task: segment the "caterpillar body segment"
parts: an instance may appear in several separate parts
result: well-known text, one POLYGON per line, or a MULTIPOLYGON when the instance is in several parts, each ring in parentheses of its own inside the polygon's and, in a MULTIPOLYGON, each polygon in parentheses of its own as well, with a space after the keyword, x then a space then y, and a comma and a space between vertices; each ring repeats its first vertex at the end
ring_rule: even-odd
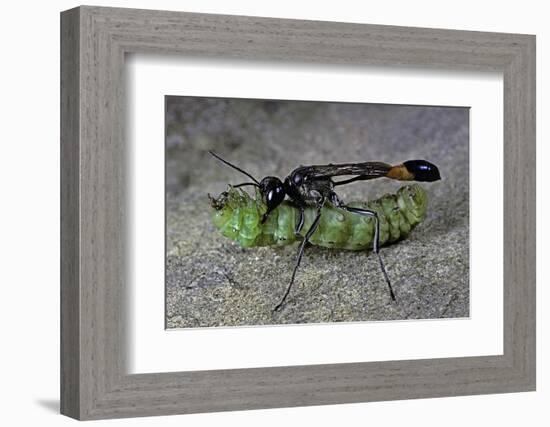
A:
MULTIPOLYGON (((287 245, 303 240, 306 232, 312 226, 317 210, 313 207, 306 207, 304 213, 304 225, 298 235, 295 234, 296 224, 299 219, 299 209, 289 201, 284 201, 272 211, 262 224, 262 219, 267 209, 257 188, 255 199, 241 189, 231 187, 217 198, 211 198, 214 224, 224 236, 238 242, 242 247, 287 245)), ((350 202, 348 206, 376 211, 380 222, 380 232, 379 241, 380 245, 391 243, 406 237, 414 227, 424 219, 427 210, 428 198, 424 189, 418 183, 401 187, 395 194, 388 194, 369 202, 350 202)), ((372 249, 375 229, 375 219, 338 208, 326 203, 323 208, 318 227, 309 240, 314 245, 330 248, 352 250, 361 250, 372 249)))

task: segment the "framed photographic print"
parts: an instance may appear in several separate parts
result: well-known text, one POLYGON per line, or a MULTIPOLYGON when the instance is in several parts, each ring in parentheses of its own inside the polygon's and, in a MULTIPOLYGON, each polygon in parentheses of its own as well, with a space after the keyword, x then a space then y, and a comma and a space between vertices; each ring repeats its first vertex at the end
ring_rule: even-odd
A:
POLYGON ((82 7, 62 12, 62 143, 61 407, 64 414, 81 420, 535 390, 535 36, 109 8, 82 7))

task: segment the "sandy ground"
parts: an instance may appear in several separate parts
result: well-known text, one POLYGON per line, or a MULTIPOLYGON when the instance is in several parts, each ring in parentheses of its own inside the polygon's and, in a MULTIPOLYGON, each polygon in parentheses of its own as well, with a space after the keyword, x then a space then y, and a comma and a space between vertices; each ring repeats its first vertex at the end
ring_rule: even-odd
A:
MULTIPOLYGON (((173 328, 405 319, 469 317, 469 111, 465 108, 401 106, 360 104, 235 100, 171 97, 167 101, 166 208, 167 215, 166 292, 166 327, 173 328), (283 310, 274 314, 273 309, 283 295, 291 274, 297 247, 243 249, 217 232, 211 221, 207 193, 218 195, 228 184, 244 182, 243 176, 218 162, 207 153, 211 149, 259 178, 268 175, 285 176, 298 165, 377 160, 395 164, 410 159, 427 159, 440 167, 442 181, 423 184, 430 196, 427 218, 407 239, 381 250, 398 301, 392 302, 375 256, 368 253, 308 247, 293 289, 283 310)), ((344 201, 367 200, 397 190, 402 183, 385 178, 369 182, 360 182, 337 188, 344 201)))

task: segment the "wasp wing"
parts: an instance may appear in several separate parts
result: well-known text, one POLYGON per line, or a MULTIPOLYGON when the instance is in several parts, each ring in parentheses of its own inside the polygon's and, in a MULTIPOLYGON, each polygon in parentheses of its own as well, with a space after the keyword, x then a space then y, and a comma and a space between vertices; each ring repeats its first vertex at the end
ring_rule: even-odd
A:
POLYGON ((301 173, 311 179, 320 179, 338 176, 350 175, 361 176, 374 178, 386 176, 391 169, 392 165, 380 162, 364 162, 362 163, 330 164, 324 165, 318 165, 306 166, 299 168, 301 173))
POLYGON ((335 182, 335 185, 341 185, 360 180, 368 180, 382 177, 386 177, 392 168, 392 165, 380 162, 363 162, 359 163, 333 164, 305 166, 299 168, 293 171, 292 175, 298 174, 307 180, 318 180, 329 179, 336 176, 347 176, 354 175, 354 177, 343 181, 335 182))

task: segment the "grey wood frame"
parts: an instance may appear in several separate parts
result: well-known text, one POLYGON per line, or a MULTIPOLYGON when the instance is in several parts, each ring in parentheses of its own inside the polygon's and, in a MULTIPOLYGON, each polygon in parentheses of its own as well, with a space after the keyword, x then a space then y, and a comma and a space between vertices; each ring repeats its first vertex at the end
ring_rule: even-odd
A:
POLYGON ((90 7, 84 6, 61 13, 61 413, 79 419, 92 419, 204 412, 523 391, 535 390, 535 36, 527 35, 461 31, 157 11, 90 7), (125 53, 172 53, 180 55, 358 65, 367 64, 443 68, 453 70, 490 70, 504 73, 504 355, 473 357, 146 374, 128 375, 125 369, 125 311, 126 261, 124 104, 125 100, 124 67, 125 53))

